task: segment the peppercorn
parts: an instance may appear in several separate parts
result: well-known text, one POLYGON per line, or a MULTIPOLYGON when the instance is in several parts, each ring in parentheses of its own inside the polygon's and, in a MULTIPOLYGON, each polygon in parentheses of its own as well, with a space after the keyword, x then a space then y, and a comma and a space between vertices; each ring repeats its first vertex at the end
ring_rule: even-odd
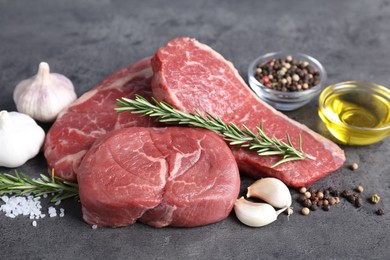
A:
POLYGON ((324 197, 329 197, 330 193, 331 192, 327 189, 328 190, 324 190, 323 193, 324 197))
POLYGON ((311 212, 312 211, 316 211, 318 208, 319 207, 315 204, 312 204, 310 207, 311 212))
POLYGON ((334 197, 330 197, 332 198, 329 198, 328 203, 329 201, 329 205, 334 205, 336 203, 336 199, 334 197))
POLYGON ((322 209, 325 211, 329 211, 330 208, 328 204, 324 205, 323 205, 322 209))
POLYGON ((356 199, 357 198, 353 195, 351 194, 347 196, 347 200, 351 203, 354 203, 356 199))
POLYGON ((307 190, 307 188, 305 187, 301 187, 299 191, 299 192, 304 194, 307 190))
POLYGON ((312 205, 312 201, 310 199, 306 199, 303 203, 303 206, 308 207, 310 207, 312 205))
POLYGON ((301 209, 301 214, 306 216, 307 215, 310 213, 310 209, 306 207, 305 207, 301 209))
POLYGON ((307 197, 305 198, 309 198, 307 199, 311 198, 311 193, 308 191, 307 191, 303 194, 307 197))
POLYGON ((371 202, 375 204, 379 202, 380 200, 380 196, 376 194, 372 194, 370 200, 371 198, 371 202))
POLYGON ((339 204, 341 202, 339 197, 334 197, 335 199, 335 204, 339 204))
POLYGON ((335 197, 340 197, 341 193, 339 190, 333 190, 332 192, 331 190, 331 195, 335 197))
POLYGON ((355 189, 358 193, 362 193, 364 190, 364 188, 360 185, 355 189))
POLYGON ((301 202, 301 203, 305 201, 307 199, 305 195, 306 194, 300 194, 297 200, 299 201, 297 202, 301 202))
POLYGON ((352 163, 350 167, 351 170, 353 171, 358 169, 358 164, 356 163, 352 163))
POLYGON ((362 198, 360 197, 358 197, 356 198, 354 203, 355 207, 360 208, 362 205, 362 198))
POLYGON ((317 196, 319 199, 323 199, 324 197, 324 193, 320 191, 318 193, 317 191, 317 196))
POLYGON ((329 205, 329 201, 326 199, 323 200, 323 205, 325 206, 329 205))
POLYGON ((379 208, 376 212, 377 215, 384 215, 385 211, 384 213, 384 208, 379 208))
POLYGON ((347 198, 348 196, 352 195, 351 191, 347 189, 343 190, 343 192, 341 194, 342 196, 347 198))

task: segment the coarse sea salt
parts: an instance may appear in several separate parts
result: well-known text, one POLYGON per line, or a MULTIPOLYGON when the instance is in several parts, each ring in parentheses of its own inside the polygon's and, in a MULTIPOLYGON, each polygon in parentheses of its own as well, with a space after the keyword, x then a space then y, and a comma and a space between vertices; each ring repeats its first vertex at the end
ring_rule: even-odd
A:
MULTIPOLYGON (((20 196, 12 195, 14 196, 0 194, 0 199, 4 204, 0 206, 0 212, 4 212, 6 217, 15 218, 20 215, 26 216, 32 220, 32 226, 37 227, 37 220, 47 216, 42 212, 41 197, 35 197, 29 194, 27 194, 20 196)), ((54 217, 58 216, 57 211, 55 207, 51 206, 48 209, 48 213, 49 217, 54 217)), ((62 207, 59 210, 59 217, 65 217, 65 211, 62 207)), ((60 205, 61 201, 55 203, 55 206, 60 205)), ((47 197, 46 195, 42 197, 47 197)))

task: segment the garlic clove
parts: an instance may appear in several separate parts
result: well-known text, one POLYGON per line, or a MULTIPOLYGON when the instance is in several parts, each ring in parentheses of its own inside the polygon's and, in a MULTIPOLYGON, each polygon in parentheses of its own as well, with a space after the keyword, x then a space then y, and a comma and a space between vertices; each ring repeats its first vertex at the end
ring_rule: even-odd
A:
POLYGON ((270 205, 266 203, 256 203, 245 200, 243 196, 240 199, 236 200, 234 207, 235 214, 240 221, 245 224, 252 227, 259 227, 267 225, 275 221, 280 213, 286 209, 277 211, 270 205))
POLYGON ((4 110, 0 112, 0 166, 12 168, 18 167, 24 164, 28 160, 36 156, 39 152, 43 144, 45 136, 45 132, 30 116, 16 112, 8 112, 4 110))
POLYGON ((290 207, 292 203, 292 199, 291 194, 287 186, 283 182, 275 178, 270 177, 264 178, 258 180, 248 187, 247 192, 247 198, 254 197, 260 199, 268 203, 277 208, 286 208, 290 207))
POLYGON ((50 73, 49 65, 45 62, 41 62, 38 71, 37 75, 22 81, 17 85, 14 91, 13 96, 18 112, 24 113, 41 122, 51 122, 55 120, 57 116, 62 110, 73 102, 77 97, 72 82, 63 75, 55 73, 50 73))

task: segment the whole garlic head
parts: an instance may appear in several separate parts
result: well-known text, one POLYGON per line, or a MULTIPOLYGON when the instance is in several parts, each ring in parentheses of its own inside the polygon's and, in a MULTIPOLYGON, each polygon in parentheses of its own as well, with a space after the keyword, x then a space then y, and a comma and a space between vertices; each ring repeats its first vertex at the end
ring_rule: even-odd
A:
POLYGON ((39 121, 44 122, 53 122, 56 118, 60 111, 72 103, 77 97, 72 83, 68 78, 63 75, 55 73, 50 73, 50 69, 48 63, 41 61, 37 75, 22 81, 17 85, 14 91, 13 96, 17 109, 20 112, 26 114, 39 121))
POLYGON ((28 160, 34 157, 39 153, 40 149, 43 144, 45 136, 45 132, 30 116, 16 112, 8 112, 4 110, 0 112, 0 166, 3 166, 11 168, 18 167, 22 165, 28 160))

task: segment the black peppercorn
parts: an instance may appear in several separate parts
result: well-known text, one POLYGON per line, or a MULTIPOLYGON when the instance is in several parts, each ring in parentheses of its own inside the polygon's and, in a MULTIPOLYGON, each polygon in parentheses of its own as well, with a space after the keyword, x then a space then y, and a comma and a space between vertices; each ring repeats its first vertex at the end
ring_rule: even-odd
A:
POLYGON ((356 199, 357 198, 353 195, 351 194, 347 196, 347 200, 351 203, 354 203, 356 199))
POLYGON ((322 209, 325 211, 329 211, 330 208, 328 204, 324 205, 323 205, 322 209))
POLYGON ((307 199, 305 195, 304 194, 300 194, 297 200, 299 200, 297 201, 302 203, 307 199))
POLYGON ((346 198, 348 198, 348 196, 352 195, 352 192, 350 190, 346 189, 342 191, 341 195, 346 198))
POLYGON ((360 197, 356 197, 354 204, 355 204, 355 207, 360 208, 362 205, 362 198, 360 197))
POLYGON ((379 208, 376 212, 377 215, 384 215, 385 211, 384 213, 384 208, 379 208))
POLYGON ((303 206, 308 207, 312 206, 312 201, 310 199, 307 199, 303 202, 303 206))
POLYGON ((333 190, 331 194, 335 197, 340 197, 341 193, 339 190, 334 190, 334 192, 333 190))

